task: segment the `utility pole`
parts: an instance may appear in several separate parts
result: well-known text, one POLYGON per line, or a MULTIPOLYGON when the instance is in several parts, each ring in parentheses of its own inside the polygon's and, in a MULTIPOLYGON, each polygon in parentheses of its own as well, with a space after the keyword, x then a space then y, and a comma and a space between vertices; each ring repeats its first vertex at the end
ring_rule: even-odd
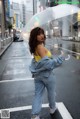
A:
POLYGON ((35 6, 34 1, 34 0, 33 1, 33 16, 35 13, 34 6, 35 8, 34 4, 35 6))
POLYGON ((37 0, 33 0, 33 15, 37 13, 37 0))

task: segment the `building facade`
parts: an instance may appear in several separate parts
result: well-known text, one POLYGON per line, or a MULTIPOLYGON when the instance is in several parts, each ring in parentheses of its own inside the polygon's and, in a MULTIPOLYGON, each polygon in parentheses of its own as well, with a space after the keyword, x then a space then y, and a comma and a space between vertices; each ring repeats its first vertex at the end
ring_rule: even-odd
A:
POLYGON ((20 7, 20 29, 22 29, 26 24, 26 5, 23 3, 19 5, 20 7))
POLYGON ((26 8, 25 4, 22 4, 22 9, 23 21, 23 28, 26 24, 26 8))
POLYGON ((10 24, 10 0, 0 0, 0 28, 1 36, 2 38, 6 37, 6 33, 8 28, 9 22, 10 24))
POLYGON ((9 9, 10 11, 9 4, 10 6, 9 0, 0 0, 0 57, 6 49, 10 44, 12 42, 12 38, 10 37, 9 30, 7 30, 7 24, 9 21, 9 16, 10 18, 9 13, 9 9))
POLYGON ((13 15, 13 28, 15 29, 19 29, 20 27, 20 10, 19 3, 12 2, 13 15))
MULTIPOLYGON (((73 25, 72 21, 67 20, 65 16, 62 20, 63 21, 58 21, 56 28, 58 28, 54 31, 58 31, 60 35, 66 37, 64 36, 69 37, 67 36, 73 37, 75 34, 77 36, 78 35, 76 30, 75 29, 74 27, 73 29, 73 25)), ((46 9, 48 7, 53 7, 60 4, 70 4, 80 7, 80 0, 43 0, 45 1, 41 0, 40 1, 40 5, 43 9, 42 10, 46 9)), ((76 18, 76 22, 78 22, 78 26, 80 26, 80 22, 77 20, 77 16, 76 18)), ((72 19, 74 19, 73 17, 72 19)))
POLYGON ((30 20, 34 13, 35 14, 36 13, 34 9, 34 4, 35 6, 34 2, 36 1, 32 0, 26 0, 26 24, 27 24, 29 20, 30 20), (34 11, 33 12, 33 10, 34 10, 34 11))
POLYGON ((5 5, 4 0, 0 0, 0 37, 4 38, 5 32, 5 22, 6 24, 5 19, 5 5))

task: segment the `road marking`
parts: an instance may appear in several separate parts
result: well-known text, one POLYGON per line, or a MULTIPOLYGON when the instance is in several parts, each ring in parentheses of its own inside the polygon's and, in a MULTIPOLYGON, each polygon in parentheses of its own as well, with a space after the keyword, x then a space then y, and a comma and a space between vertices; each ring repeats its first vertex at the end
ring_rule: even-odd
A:
POLYGON ((0 81, 0 83, 12 82, 19 81, 25 81, 30 80, 34 80, 34 78, 24 78, 26 79, 21 79, 9 80, 4 80, 0 81))
MULTIPOLYGON (((56 105, 63 119, 73 119, 69 112, 66 108, 64 104, 61 102, 57 103, 56 104, 56 105)), ((1 110, 9 110, 10 112, 14 112, 19 111, 28 110, 32 109, 32 106, 31 105, 27 106, 17 107, 5 109, 1 109, 0 112, 1 114, 1 110)), ((49 105, 47 104, 42 104, 42 107, 47 108, 45 107, 49 107, 49 105)))
POLYGON ((61 101, 58 105, 58 109, 63 119, 73 119, 69 112, 65 106, 61 101))

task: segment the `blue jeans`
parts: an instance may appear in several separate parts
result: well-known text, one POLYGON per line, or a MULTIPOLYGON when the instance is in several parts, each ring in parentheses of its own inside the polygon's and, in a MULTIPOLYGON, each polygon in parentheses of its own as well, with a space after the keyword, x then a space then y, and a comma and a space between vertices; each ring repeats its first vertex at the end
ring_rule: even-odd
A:
POLYGON ((55 107, 55 77, 53 73, 52 71, 49 77, 39 77, 41 76, 34 77, 35 79, 34 78, 35 86, 35 94, 32 107, 32 115, 39 115, 39 114, 41 110, 42 103, 42 99, 45 88, 46 87, 48 95, 49 107, 52 109, 56 108, 55 107))

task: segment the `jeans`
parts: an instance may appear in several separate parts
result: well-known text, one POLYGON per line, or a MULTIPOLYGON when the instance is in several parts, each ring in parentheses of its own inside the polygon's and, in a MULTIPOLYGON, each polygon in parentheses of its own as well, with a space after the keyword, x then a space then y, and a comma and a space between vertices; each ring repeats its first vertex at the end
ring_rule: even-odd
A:
POLYGON ((39 115, 39 114, 41 110, 42 103, 42 99, 45 88, 46 87, 48 95, 49 107, 52 109, 56 108, 55 107, 55 77, 53 73, 52 71, 49 77, 39 77, 41 76, 34 77, 35 87, 35 94, 32 107, 32 115, 39 115))

